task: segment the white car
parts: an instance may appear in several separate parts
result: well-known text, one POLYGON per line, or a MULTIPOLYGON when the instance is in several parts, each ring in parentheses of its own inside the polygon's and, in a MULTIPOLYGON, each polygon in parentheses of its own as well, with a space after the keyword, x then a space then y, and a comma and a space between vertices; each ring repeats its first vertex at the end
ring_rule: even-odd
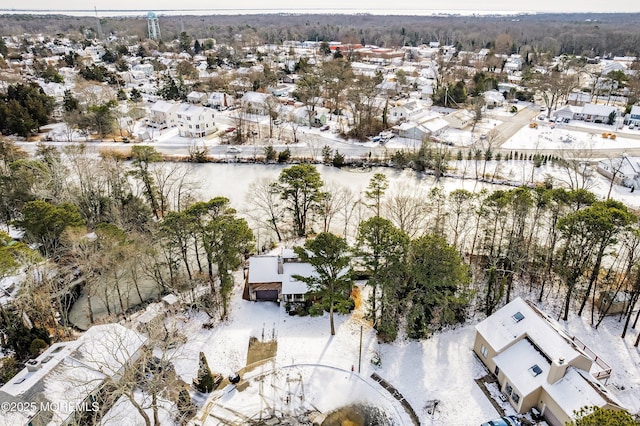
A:
POLYGON ((228 153, 240 153, 242 152, 241 148, 234 146, 229 146, 226 151, 228 153))

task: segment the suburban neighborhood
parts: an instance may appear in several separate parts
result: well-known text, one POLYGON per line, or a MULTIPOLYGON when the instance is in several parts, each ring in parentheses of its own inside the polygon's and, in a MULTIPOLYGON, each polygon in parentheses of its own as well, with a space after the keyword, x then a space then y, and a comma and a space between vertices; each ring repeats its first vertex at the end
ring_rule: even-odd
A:
MULTIPOLYGON (((142 16, 72 18, 0 12, 0 425, 326 425, 640 425, 640 190, 640 55, 618 39, 616 15, 548 15, 548 35, 532 35, 539 24, 537 15, 429 16, 430 31, 407 18, 353 15, 351 26, 340 29, 341 15, 270 16, 257 25, 209 22, 199 15, 179 17, 149 11, 142 16), (594 27, 612 38, 589 47, 578 35, 594 27), (23 24, 39 29, 47 23, 49 31, 22 32, 23 24), (573 38, 552 32, 564 25, 573 38), (447 21, 456 31, 439 31, 447 21)), ((630 23, 625 38, 637 37, 637 29, 630 23)), ((621 13, 619 19, 637 19, 637 13, 621 13)))

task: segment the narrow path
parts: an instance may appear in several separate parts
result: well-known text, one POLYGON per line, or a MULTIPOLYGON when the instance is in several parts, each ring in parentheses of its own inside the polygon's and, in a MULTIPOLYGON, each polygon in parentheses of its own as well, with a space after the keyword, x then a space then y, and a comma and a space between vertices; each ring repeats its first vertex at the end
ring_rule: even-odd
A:
POLYGON ((410 416, 412 421, 415 426, 420 426, 420 422, 417 415, 409 403, 397 389, 386 381, 376 373, 374 372, 370 377, 377 382, 389 392, 394 398, 398 400, 410 416))

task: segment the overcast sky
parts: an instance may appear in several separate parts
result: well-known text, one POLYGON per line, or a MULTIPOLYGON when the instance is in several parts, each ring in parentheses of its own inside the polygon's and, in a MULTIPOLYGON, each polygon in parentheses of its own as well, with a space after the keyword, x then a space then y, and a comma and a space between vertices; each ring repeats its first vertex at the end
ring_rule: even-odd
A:
POLYGON ((142 10, 181 9, 302 9, 306 8, 335 10, 340 8, 359 9, 365 12, 372 9, 386 9, 392 7, 400 9, 426 9, 458 11, 524 11, 547 12, 640 12, 640 3, 636 0, 599 1, 587 0, 491 0, 487 1, 471 0, 397 0, 390 2, 379 0, 327 0, 312 2, 297 0, 236 0, 232 1, 210 0, 135 0, 60 0, 52 2, 51 0, 1 0, 0 9, 56 9, 60 10, 83 9, 93 9, 94 5, 99 10, 131 9, 142 10))

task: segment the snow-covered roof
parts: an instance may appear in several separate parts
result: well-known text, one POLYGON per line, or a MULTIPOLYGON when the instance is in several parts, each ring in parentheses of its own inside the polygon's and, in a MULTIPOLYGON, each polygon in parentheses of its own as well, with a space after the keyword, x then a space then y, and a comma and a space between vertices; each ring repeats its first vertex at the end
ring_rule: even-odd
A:
POLYGON ((494 357, 494 362, 507 377, 516 389, 521 392, 521 396, 527 395, 546 383, 547 376, 550 368, 550 363, 534 346, 530 341, 524 339, 519 341, 501 353, 494 357), (533 366, 538 366, 537 370, 533 366))
POLYGON ((252 284, 269 283, 282 283, 282 294, 305 294, 308 289, 306 284, 293 278, 292 275, 309 276, 316 275, 315 270, 311 264, 297 261, 286 261, 298 258, 293 249, 286 248, 282 250, 281 256, 254 256, 249 259, 249 269, 248 282, 252 284))
POLYGON ((283 264, 283 269, 282 294, 305 294, 308 289, 306 283, 297 280, 293 278, 294 275, 307 276, 312 276, 317 275, 313 266, 308 263, 296 262, 288 262, 283 264))
POLYGON ((582 114, 586 115, 607 116, 613 112, 617 112, 617 108, 613 106, 594 104, 589 103, 584 105, 582 110, 582 114))
POLYGON ((242 100, 242 101, 247 102, 259 104, 265 103, 267 99, 270 95, 265 93, 255 92, 248 92, 243 95, 242 100))
POLYGON ((278 273, 278 256, 254 256, 249 259, 249 268, 248 283, 262 283, 281 282, 282 279, 282 275, 278 273))
POLYGON ((78 340, 80 342, 78 349, 71 355, 89 367, 111 376, 115 375, 139 350, 146 340, 144 336, 119 324, 105 324, 103 325, 95 325, 85 332, 78 340))
POLYGON ((551 360, 562 358, 569 362, 580 356, 580 352, 569 342, 570 338, 560 325, 554 322, 551 318, 543 317, 541 312, 535 310, 526 302, 522 298, 518 297, 500 309, 476 326, 477 330, 498 354, 513 342, 528 336, 551 360))
POLYGON ((178 105, 178 104, 171 102, 170 102, 163 100, 157 100, 151 107, 151 111, 164 113, 177 109, 178 105))
POLYGON ((567 415, 574 417, 574 412, 586 406, 595 406, 602 407, 609 403, 619 406, 622 406, 615 396, 608 391, 605 387, 601 385, 587 373, 579 369, 572 367, 568 367, 563 377, 552 385, 545 382, 544 388, 551 398, 558 402, 567 415))
MULTIPOLYGON (((106 376, 114 376, 139 350, 146 340, 142 335, 119 324, 106 324, 92 327, 76 341, 55 343, 7 383, 0 388, 0 402, 19 402, 26 403, 44 401, 53 402, 49 411, 43 414, 51 424, 62 424, 86 397, 102 384, 106 376)), ((15 424, 27 424, 18 417, 15 424)), ((37 413, 26 410, 24 414, 31 416, 37 413)))
POLYGON ((432 133, 435 133, 439 131, 448 127, 449 123, 445 120, 443 118, 437 117, 438 118, 431 119, 422 123, 421 126, 422 126, 432 133))
POLYGON ((177 111, 177 114, 192 117, 200 116, 206 112, 206 109, 203 107, 191 104, 181 103, 177 111))

